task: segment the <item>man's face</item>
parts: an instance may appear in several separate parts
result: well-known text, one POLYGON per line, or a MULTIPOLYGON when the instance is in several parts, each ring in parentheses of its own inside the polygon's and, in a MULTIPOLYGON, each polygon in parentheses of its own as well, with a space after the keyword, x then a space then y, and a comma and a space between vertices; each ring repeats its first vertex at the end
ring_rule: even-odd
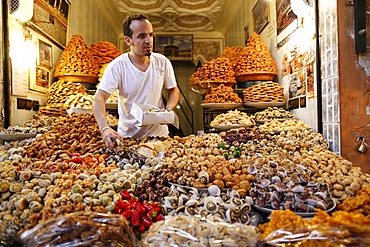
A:
POLYGON ((150 56, 153 49, 153 31, 152 24, 147 20, 133 20, 130 26, 130 27, 133 32, 132 39, 128 38, 131 40, 131 44, 127 44, 130 45, 133 52, 138 55, 143 56, 150 56))

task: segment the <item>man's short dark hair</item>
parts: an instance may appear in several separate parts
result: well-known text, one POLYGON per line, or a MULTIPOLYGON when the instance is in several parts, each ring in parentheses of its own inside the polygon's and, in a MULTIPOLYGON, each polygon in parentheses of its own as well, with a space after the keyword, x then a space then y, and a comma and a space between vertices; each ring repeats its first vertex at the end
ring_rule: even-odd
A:
POLYGON ((123 28, 123 32, 124 36, 128 36, 128 37, 132 38, 133 31, 131 30, 130 26, 133 20, 148 20, 148 17, 146 15, 142 14, 132 14, 128 16, 127 16, 125 20, 124 19, 123 28))

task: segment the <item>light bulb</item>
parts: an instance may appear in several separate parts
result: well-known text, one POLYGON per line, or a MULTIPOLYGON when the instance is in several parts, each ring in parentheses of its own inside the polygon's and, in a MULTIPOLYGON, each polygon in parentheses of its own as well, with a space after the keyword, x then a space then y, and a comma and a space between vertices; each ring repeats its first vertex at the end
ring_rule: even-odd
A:
POLYGON ((308 0, 292 0, 290 1, 291 5, 291 8, 294 13, 299 17, 301 18, 307 16, 313 10, 312 5, 312 1, 308 0))
POLYGON ((36 55, 34 42, 30 38, 26 39, 22 32, 19 30, 14 30, 11 34, 10 52, 10 56, 13 62, 17 67, 19 69, 23 71, 27 71, 29 67, 35 63, 35 61, 36 55))

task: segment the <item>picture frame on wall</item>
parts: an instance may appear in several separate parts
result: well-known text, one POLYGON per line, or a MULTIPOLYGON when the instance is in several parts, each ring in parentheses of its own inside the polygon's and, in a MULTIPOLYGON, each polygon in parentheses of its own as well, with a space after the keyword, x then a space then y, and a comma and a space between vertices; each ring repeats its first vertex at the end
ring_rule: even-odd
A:
POLYGON ((49 44, 39 39, 38 42, 38 65, 49 69, 49 70, 51 69, 53 65, 52 58, 52 46, 49 44))
POLYGON ((186 61, 192 61, 193 55, 192 56, 193 50, 193 34, 178 34, 176 35, 156 35, 155 40, 155 51, 164 55, 171 60, 186 61))
POLYGON ((252 11, 253 15, 253 17, 254 31, 258 34, 260 34, 267 25, 269 24, 270 20, 269 1, 267 0, 258 0, 252 11))
POLYGON ((55 45, 62 49, 64 49, 68 42, 67 37, 69 17, 70 7, 70 0, 34 0, 34 13, 32 18, 30 22, 28 23, 31 28, 40 33, 44 36, 55 45))
POLYGON ((39 66, 35 66, 34 76, 31 77, 30 84, 30 89, 36 91, 43 93, 46 93, 49 87, 52 76, 51 71, 45 68, 39 66))
POLYGON ((276 20, 277 38, 277 42, 278 46, 281 46, 285 44, 287 39, 290 35, 292 33, 298 28, 298 19, 297 17, 292 10, 290 0, 276 0, 276 20))

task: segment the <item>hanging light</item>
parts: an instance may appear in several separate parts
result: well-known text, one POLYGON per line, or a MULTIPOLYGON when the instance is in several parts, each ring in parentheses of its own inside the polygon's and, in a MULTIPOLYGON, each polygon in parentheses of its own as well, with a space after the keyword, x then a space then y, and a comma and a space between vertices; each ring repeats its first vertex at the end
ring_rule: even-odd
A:
POLYGON ((33 16, 33 11, 34 1, 32 0, 10 0, 9 3, 9 12, 12 17, 16 19, 22 23, 25 23, 31 20, 33 16))
POLYGON ((23 26, 23 30, 17 29, 12 30, 11 34, 10 45, 10 57, 12 58, 13 62, 17 64, 17 67, 21 70, 27 71, 29 67, 35 63, 36 56, 35 47, 30 31, 23 26))
POLYGON ((291 6, 292 11, 300 18, 302 18, 308 15, 313 9, 313 0, 290 0, 291 6))

